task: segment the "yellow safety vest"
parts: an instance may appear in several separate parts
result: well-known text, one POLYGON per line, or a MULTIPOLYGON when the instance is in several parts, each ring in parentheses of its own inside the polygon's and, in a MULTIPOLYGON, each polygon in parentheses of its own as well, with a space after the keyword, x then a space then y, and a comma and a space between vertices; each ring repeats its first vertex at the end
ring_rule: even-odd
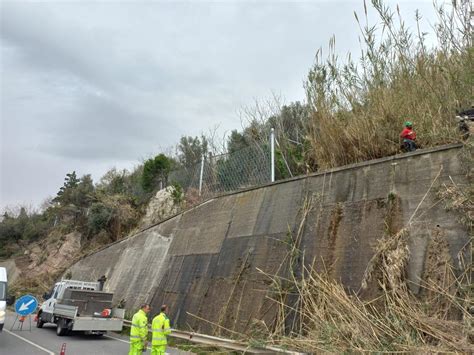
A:
POLYGON ((130 342, 136 342, 143 341, 147 340, 148 330, 147 325, 148 319, 146 313, 141 309, 136 313, 135 313, 132 319, 132 322, 130 334, 130 342))
POLYGON ((152 324, 152 345, 166 345, 167 343, 166 335, 170 334, 171 332, 169 319, 165 313, 162 312, 154 318, 152 324))

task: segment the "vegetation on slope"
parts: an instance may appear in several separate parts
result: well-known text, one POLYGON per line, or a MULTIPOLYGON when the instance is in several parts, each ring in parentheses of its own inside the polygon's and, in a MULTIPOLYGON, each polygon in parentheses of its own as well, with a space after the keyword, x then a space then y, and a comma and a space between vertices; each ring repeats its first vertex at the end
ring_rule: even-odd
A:
MULTIPOLYGON (((222 151, 221 146, 230 154, 219 167, 218 178, 226 180, 233 159, 246 149, 268 150, 268 137, 271 127, 275 127, 276 135, 277 180, 322 169, 399 153, 398 135, 404 120, 413 120, 421 146, 426 147, 459 141, 460 137, 454 116, 456 111, 472 106, 473 101, 473 52, 469 2, 464 0, 437 9, 439 21, 434 27, 437 43, 431 47, 417 27, 412 33, 400 17, 398 11, 391 11, 378 0, 372 0, 372 6, 380 16, 380 24, 373 26, 356 16, 361 32, 361 59, 357 62, 350 58, 342 63, 335 54, 335 39, 330 40, 330 52, 327 58, 323 58, 320 50, 314 65, 310 70, 305 85, 307 103, 296 102, 284 105, 275 100, 243 110, 243 118, 247 125, 242 131, 234 131, 221 143, 212 137, 181 137, 175 156, 160 154, 139 165, 131 172, 111 169, 95 185, 89 174, 78 178, 74 172, 68 174, 56 197, 46 204, 40 213, 20 207, 16 213, 5 212, 0 223, 0 259, 21 254, 28 243, 45 239, 49 236, 79 231, 83 238, 81 254, 124 237, 135 228, 150 198, 158 188, 174 182, 167 180, 171 170, 194 167, 202 156, 222 151)), ((417 13, 417 22, 422 19, 417 13)))
POLYGON ((413 121, 422 148, 459 141, 459 133, 454 118, 456 111, 473 105, 473 55, 471 18, 469 1, 454 1, 450 9, 448 5, 437 8, 439 22, 434 26, 437 43, 430 48, 426 40, 426 33, 421 33, 419 23, 421 16, 416 14, 417 28, 413 33, 407 28, 398 10, 394 12, 378 0, 372 0, 373 8, 378 12, 381 22, 373 27, 355 15, 361 31, 361 58, 359 64, 350 58, 342 64, 334 53, 335 39, 330 40, 330 52, 327 58, 323 59, 320 52, 305 84, 312 115, 309 126, 310 140, 314 159, 320 167, 326 168, 394 154, 399 150, 398 134, 405 120, 413 121))

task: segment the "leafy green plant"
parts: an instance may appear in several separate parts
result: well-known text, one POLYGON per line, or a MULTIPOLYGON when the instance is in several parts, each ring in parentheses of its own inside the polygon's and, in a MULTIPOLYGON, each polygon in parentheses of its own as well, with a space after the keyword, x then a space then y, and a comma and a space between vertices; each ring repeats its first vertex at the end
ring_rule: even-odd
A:
POLYGON ((172 184, 173 189, 171 193, 173 200, 176 205, 181 205, 184 200, 184 194, 182 186, 178 183, 177 184, 176 182, 172 184))
POLYGON ((109 207, 100 202, 96 202, 91 206, 88 217, 88 225, 89 229, 93 234, 97 233, 101 230, 107 228, 108 224, 111 219, 113 215, 113 210, 109 207))

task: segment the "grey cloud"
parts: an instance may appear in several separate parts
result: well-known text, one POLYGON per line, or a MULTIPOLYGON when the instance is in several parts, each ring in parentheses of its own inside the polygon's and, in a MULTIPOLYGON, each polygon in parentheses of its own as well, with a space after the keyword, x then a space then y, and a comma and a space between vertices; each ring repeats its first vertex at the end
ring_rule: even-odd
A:
MULTIPOLYGON (((339 54, 358 53, 357 30, 352 10, 362 11, 362 1, 265 2, 229 1, 216 3, 200 2, 14 2, 2 1, 0 15, 1 62, 0 66, 1 164, 1 190, 0 203, 28 198, 18 181, 28 180, 28 171, 36 169, 44 162, 49 171, 42 171, 32 184, 32 199, 37 204, 40 190, 44 196, 54 194, 50 181, 62 181, 65 172, 74 169, 83 173, 92 172, 96 180, 109 167, 119 164, 129 164, 140 157, 146 157, 176 143, 181 135, 196 135, 218 125, 221 132, 241 128, 239 109, 269 95, 274 91, 290 101, 304 99, 302 82, 312 62, 315 52, 320 46, 326 47, 330 36, 334 33, 339 54)), ((418 7, 430 8, 430 3, 407 3, 400 6, 411 11, 418 7)))
MULTIPOLYGON (((88 95, 82 98, 78 104, 80 108, 75 112, 70 113, 60 121, 47 133, 48 143, 43 145, 42 149, 50 154, 77 159, 108 160, 128 160, 137 159, 146 148, 149 142, 156 140, 161 136, 170 136, 174 127, 162 125, 159 130, 153 130, 153 117, 146 116, 137 113, 121 103, 106 97, 88 95)), ((168 140, 166 144, 172 144, 172 140, 168 140)))

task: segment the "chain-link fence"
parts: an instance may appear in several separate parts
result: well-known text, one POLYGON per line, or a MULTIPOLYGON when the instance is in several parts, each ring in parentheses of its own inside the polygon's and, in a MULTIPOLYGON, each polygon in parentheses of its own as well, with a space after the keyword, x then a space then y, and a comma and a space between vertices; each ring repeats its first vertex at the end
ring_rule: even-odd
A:
POLYGON ((267 183, 271 181, 271 160, 269 148, 255 145, 240 150, 236 152, 213 156, 205 156, 202 160, 187 168, 182 168, 171 172, 168 177, 168 181, 171 185, 177 183, 182 187, 187 199, 199 201, 226 192, 239 190, 267 183))

